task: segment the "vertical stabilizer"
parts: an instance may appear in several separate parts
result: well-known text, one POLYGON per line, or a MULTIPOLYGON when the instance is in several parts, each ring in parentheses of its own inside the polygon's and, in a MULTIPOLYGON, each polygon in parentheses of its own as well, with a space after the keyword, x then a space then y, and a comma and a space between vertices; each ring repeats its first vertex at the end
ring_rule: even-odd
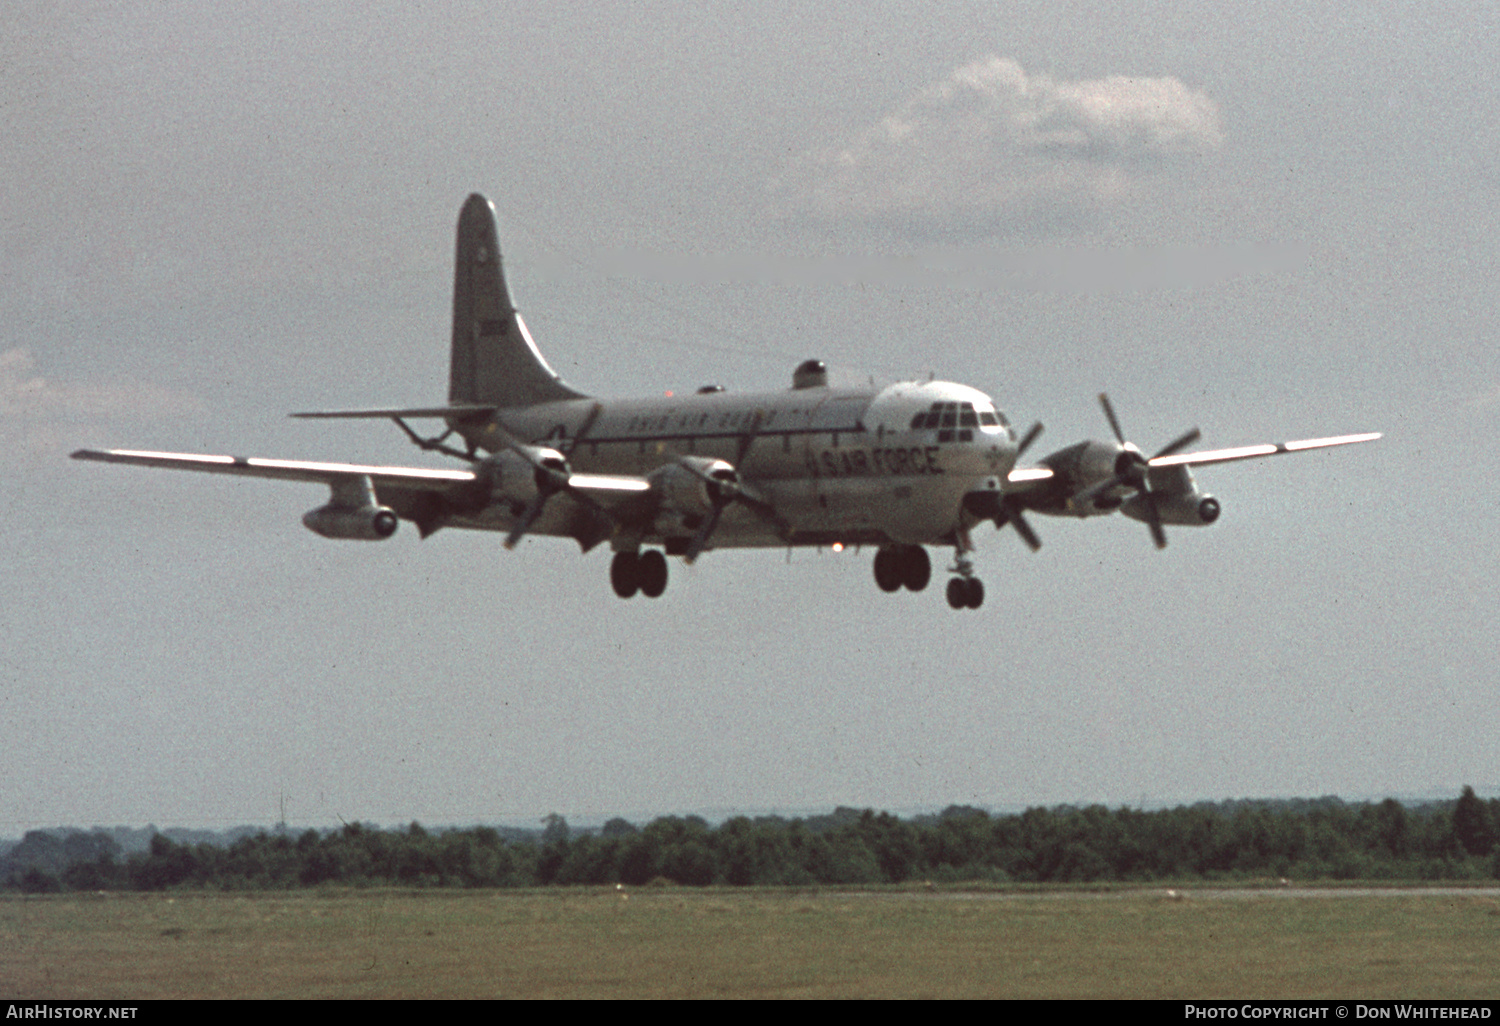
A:
POLYGON ((486 198, 476 193, 469 196, 461 211, 457 231, 449 402, 516 406, 585 397, 565 384, 540 354, 511 301, 502 271, 494 208, 486 198))

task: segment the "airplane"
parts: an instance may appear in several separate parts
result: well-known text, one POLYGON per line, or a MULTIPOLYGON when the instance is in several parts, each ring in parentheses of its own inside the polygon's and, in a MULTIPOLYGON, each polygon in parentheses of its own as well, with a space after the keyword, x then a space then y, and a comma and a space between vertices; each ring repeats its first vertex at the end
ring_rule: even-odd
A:
POLYGON ((1018 461, 1042 432, 1039 422, 1020 436, 988 395, 972 387, 940 380, 904 381, 882 387, 831 388, 825 363, 812 358, 795 367, 790 390, 736 393, 711 384, 686 395, 604 401, 569 387, 546 362, 512 302, 502 268, 494 206, 475 193, 466 200, 458 218, 448 402, 433 406, 296 413, 293 417, 391 419, 419 449, 455 458, 463 465, 441 469, 126 450, 78 450, 74 459, 320 483, 330 487, 330 501, 302 517, 310 531, 334 539, 384 540, 392 536, 401 520, 412 521, 423 539, 446 527, 502 532, 507 550, 529 535, 572 537, 585 553, 607 541, 613 553, 608 577, 617 596, 659 598, 667 588, 669 555, 691 565, 706 552, 726 548, 872 547, 875 583, 883 592, 923 591, 933 575, 927 547, 954 549, 946 600, 956 610, 981 608, 985 588, 975 573, 973 531, 985 522, 1012 527, 1032 551, 1042 545, 1026 514, 1087 518, 1119 512, 1146 524, 1156 548, 1166 547, 1165 525, 1203 526, 1219 519, 1221 503, 1197 487, 1191 467, 1374 441, 1375 432, 1184 453, 1201 435, 1193 428, 1149 456, 1127 439, 1107 395, 1098 397, 1114 439, 1080 441, 1024 467, 1018 461), (407 421, 440 420, 447 430, 427 438, 407 421))

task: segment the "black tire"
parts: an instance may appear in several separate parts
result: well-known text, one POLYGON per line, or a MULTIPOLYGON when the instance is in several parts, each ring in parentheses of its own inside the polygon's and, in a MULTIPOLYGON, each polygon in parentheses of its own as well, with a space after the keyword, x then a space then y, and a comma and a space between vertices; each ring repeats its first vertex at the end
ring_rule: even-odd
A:
POLYGON ((625 599, 633 597, 640 588, 639 554, 631 551, 619 551, 613 558, 610 569, 610 578, 613 589, 620 598, 625 599))
POLYGON ((649 598, 659 598, 666 589, 668 581, 668 568, 664 555, 658 550, 648 550, 640 554, 638 566, 639 587, 642 594, 649 598))
POLYGON ((968 600, 968 592, 964 579, 955 577, 948 582, 946 593, 947 601, 951 608, 958 610, 967 608, 968 600))
POLYGON ((967 608, 977 610, 983 605, 985 592, 982 581, 977 578, 971 578, 966 581, 965 587, 967 608))
POLYGON ((921 546, 912 546, 901 553, 902 582, 907 589, 913 592, 920 592, 926 588, 931 578, 931 565, 929 556, 921 546))
POLYGON ((881 548, 876 553, 874 560, 874 575, 878 588, 887 593, 894 593, 902 587, 902 570, 899 551, 881 548))

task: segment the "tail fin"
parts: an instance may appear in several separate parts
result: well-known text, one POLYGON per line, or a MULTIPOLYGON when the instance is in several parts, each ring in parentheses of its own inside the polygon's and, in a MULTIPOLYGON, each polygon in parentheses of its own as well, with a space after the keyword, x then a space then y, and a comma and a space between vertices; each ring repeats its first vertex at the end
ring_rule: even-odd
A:
POLYGON ((476 193, 469 196, 461 211, 457 231, 449 402, 456 403, 489 404, 499 406, 516 406, 586 397, 563 383, 541 355, 510 299, 502 271, 494 208, 486 198, 476 193))

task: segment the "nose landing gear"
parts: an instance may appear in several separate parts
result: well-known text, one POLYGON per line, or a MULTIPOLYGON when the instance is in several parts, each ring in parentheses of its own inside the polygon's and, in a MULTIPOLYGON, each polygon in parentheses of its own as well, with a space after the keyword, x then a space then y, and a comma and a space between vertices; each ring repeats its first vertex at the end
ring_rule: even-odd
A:
POLYGON ((955 610, 966 609, 977 609, 982 606, 984 598, 984 588, 981 580, 974 577, 954 577, 949 580, 946 596, 949 606, 955 610))
POLYGON ((982 605, 984 600, 984 585, 974 574, 973 562, 965 548, 961 545, 956 548, 955 564, 949 571, 960 575, 950 579, 947 586, 946 595, 949 606, 955 610, 968 609, 978 610, 982 605))

